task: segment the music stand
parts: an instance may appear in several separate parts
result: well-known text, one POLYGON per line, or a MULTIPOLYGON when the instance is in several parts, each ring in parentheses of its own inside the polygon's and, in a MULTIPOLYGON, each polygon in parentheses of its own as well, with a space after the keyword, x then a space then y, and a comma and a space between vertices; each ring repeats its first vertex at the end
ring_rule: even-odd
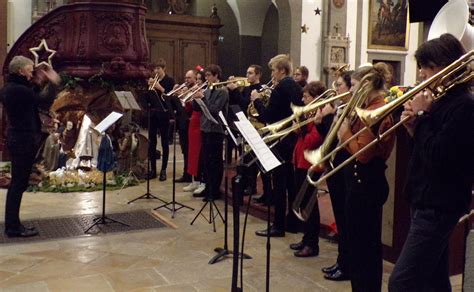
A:
MULTIPOLYGON (((222 248, 220 247, 215 248, 214 250, 217 254, 209 260, 209 264, 213 264, 219 261, 223 258, 234 253, 228 247, 228 174, 228 170, 230 166, 228 162, 228 153, 227 149, 229 142, 229 137, 231 137, 235 144, 238 145, 237 139, 233 134, 225 118, 221 112, 219 112, 219 116, 226 129, 225 134, 224 146, 225 150, 224 153, 225 168, 224 185, 225 189, 224 194, 224 244, 222 248)), ((244 259, 251 259, 252 257, 244 253, 242 254, 244 259)), ((236 193, 235 189, 235 183, 233 182, 233 198, 236 193)))
MULTIPOLYGON (((130 225, 124 223, 110 218, 105 215, 106 196, 106 173, 114 167, 109 165, 104 166, 98 165, 98 168, 105 167, 100 169, 103 173, 103 184, 102 189, 103 193, 102 212, 101 216, 98 217, 93 220, 93 224, 83 232, 87 234, 94 226, 103 225, 111 223, 115 223, 130 227, 130 225)), ((93 129, 102 134, 102 139, 107 139, 107 151, 113 151, 109 136, 105 132, 109 127, 122 117, 122 114, 116 112, 112 112, 93 129)), ((101 146, 106 144, 101 142, 101 146)), ((101 157, 97 160, 101 162, 101 157)), ((99 155, 103 154, 100 150, 99 155)))
MULTIPOLYGON (((127 204, 130 204, 138 200, 143 199, 153 199, 158 200, 164 203, 168 203, 167 202, 157 197, 150 193, 150 174, 151 164, 149 156, 149 152, 147 158, 147 179, 146 177, 147 182, 146 193, 142 195, 127 202, 127 204)), ((147 110, 147 125, 148 129, 150 128, 151 116, 150 111, 151 113, 151 106, 149 106, 147 110)), ((153 149, 154 152, 157 149, 153 149)))
MULTIPOLYGON (((281 163, 262 139, 257 131, 243 113, 241 112, 236 114, 239 120, 234 123, 237 128, 253 151, 256 157, 257 158, 250 163, 260 162, 258 164, 262 171, 266 173, 281 165, 281 163)), ((243 193, 242 186, 242 175, 238 174, 233 181, 233 190, 235 189, 233 201, 234 203, 233 209, 234 225, 234 245, 239 246, 239 214, 240 210, 239 201, 237 197, 238 193, 243 193)), ((237 283, 238 271, 238 257, 239 253, 237 249, 234 249, 234 253, 232 273, 232 291, 242 291, 242 287, 239 288, 237 283)), ((267 231, 267 242, 266 246, 267 250, 266 267, 266 291, 269 291, 270 267, 270 251, 271 247, 270 242, 270 233, 267 231)), ((267 230, 270 230, 270 206, 267 207, 267 230)), ((251 164, 247 164, 248 167, 251 164)))
POLYGON ((167 203, 166 202, 162 205, 155 208, 153 210, 157 210, 161 208, 165 208, 171 211, 172 213, 172 218, 174 218, 174 213, 183 208, 186 208, 194 211, 194 208, 188 206, 181 203, 177 202, 175 198, 176 190, 176 180, 175 182, 176 174, 176 132, 175 134, 176 126, 176 120, 174 120, 173 123, 173 171, 172 192, 172 201, 167 203), (177 205, 180 207, 176 208, 176 206, 177 205), (171 205, 171 207, 168 206, 171 205))

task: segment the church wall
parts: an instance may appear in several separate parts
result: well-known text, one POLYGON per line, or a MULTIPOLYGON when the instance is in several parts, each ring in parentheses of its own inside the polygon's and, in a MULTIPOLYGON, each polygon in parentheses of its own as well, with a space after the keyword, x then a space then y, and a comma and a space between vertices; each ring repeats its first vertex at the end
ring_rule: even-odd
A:
MULTIPOLYGON (((3 66, 3 63, 6 56, 7 50, 7 13, 8 1, 6 0, 0 0, 0 68, 4 67, 3 66)), ((2 86, 3 82, 3 78, 0 78, 0 86, 2 86)))
POLYGON ((240 71, 240 40, 238 23, 234 14, 231 8, 225 0, 201 0, 197 1, 193 1, 190 7, 190 14, 197 16, 210 16, 211 12, 211 8, 214 3, 216 4, 218 11, 217 12, 223 26, 220 30, 220 38, 218 46, 218 63, 222 68, 224 79, 231 75, 237 75, 242 74, 240 71))
POLYGON ((31 25, 32 5, 32 0, 8 0, 8 15, 7 20, 8 24, 7 37, 7 41, 9 45, 7 49, 11 48, 19 36, 31 25))
POLYGON ((306 66, 309 71, 309 80, 320 80, 320 76, 322 63, 321 64, 322 50, 322 23, 323 15, 316 15, 314 11, 317 7, 321 8, 323 0, 302 0, 302 20, 301 25, 305 25, 309 28, 305 34, 300 31, 301 37, 301 56, 299 64, 295 63, 295 67, 302 65, 306 66))
POLYGON ((261 59, 259 63, 262 67, 263 75, 263 81, 268 82, 271 78, 271 71, 267 65, 270 59, 274 56, 278 54, 279 38, 279 34, 275 31, 279 26, 279 20, 278 11, 274 5, 271 5, 268 10, 265 19, 263 26, 262 32, 261 43, 261 59))

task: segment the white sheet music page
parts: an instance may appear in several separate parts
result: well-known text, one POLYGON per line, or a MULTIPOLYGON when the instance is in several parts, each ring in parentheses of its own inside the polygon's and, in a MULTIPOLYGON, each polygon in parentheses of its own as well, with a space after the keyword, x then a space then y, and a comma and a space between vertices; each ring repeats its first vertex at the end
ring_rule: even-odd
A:
POLYGON ((230 129, 226 119, 224 116, 222 111, 219 111, 219 116, 227 131, 229 135, 232 139, 234 141, 235 145, 239 145, 237 140, 230 129))
POLYGON ((256 155, 266 172, 270 171, 275 168, 282 164, 281 163, 266 144, 262 139, 258 132, 250 122, 245 116, 241 116, 237 115, 240 121, 235 122, 236 126, 242 134, 245 139, 256 155))
POLYGON ((123 114, 116 112, 111 112, 108 116, 101 121, 94 129, 100 133, 102 133, 104 132, 113 124, 119 119, 123 116, 123 114))
POLYGON ((130 91, 123 91, 123 95, 127 100, 131 108, 131 109, 136 110, 141 110, 141 109, 136 100, 132 92, 130 91))

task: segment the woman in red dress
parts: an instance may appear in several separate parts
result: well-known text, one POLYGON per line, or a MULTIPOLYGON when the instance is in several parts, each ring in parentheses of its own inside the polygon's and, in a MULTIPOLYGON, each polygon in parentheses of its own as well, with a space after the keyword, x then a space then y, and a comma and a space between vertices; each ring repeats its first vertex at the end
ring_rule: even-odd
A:
MULTIPOLYGON (((189 144, 188 149, 188 165, 187 172, 193 177, 193 181, 187 186, 182 189, 185 191, 193 192, 193 194, 200 194, 205 188, 205 183, 203 182, 203 178, 202 171, 199 166, 200 166, 201 137, 200 122, 202 112, 192 110, 192 101, 186 104, 186 111, 190 108, 192 111, 188 131, 189 144)), ((203 72, 200 71, 196 73, 196 85, 199 86, 204 82, 204 77, 203 72)))

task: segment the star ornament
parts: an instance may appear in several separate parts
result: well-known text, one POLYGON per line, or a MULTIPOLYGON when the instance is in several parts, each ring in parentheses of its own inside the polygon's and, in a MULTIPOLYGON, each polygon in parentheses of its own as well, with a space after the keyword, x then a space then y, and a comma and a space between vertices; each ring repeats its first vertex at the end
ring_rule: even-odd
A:
POLYGON ((45 39, 42 39, 38 47, 29 48, 29 50, 34 57, 34 61, 35 67, 40 67, 38 66, 44 65, 48 66, 52 68, 52 63, 51 61, 53 57, 56 53, 56 50, 53 50, 49 48, 47 44, 45 39), (46 58, 44 57, 47 56, 46 58))
POLYGON ((305 23, 302 27, 301 25, 301 33, 307 33, 309 29, 309 28, 305 23))
POLYGON ((321 15, 322 10, 318 7, 314 10, 315 14, 316 15, 321 15))

